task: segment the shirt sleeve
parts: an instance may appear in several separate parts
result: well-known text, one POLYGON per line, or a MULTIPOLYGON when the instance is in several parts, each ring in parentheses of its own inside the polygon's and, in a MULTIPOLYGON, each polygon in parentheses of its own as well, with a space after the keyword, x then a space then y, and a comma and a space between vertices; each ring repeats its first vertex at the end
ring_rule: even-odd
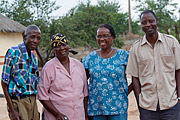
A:
POLYGON ((132 46, 131 49, 129 53, 128 62, 126 70, 126 74, 128 74, 135 77, 139 77, 138 74, 138 66, 136 57, 135 52, 132 46))
POLYGON ((38 90, 37 88, 38 92, 38 99, 41 100, 49 100, 49 97, 48 92, 50 88, 50 84, 51 82, 48 71, 45 66, 42 70, 40 78, 38 85, 38 90))
POLYGON ((125 62, 124 60, 126 67, 128 62, 129 52, 127 51, 125 51, 125 56, 124 54, 125 62))
POLYGON ((89 55, 87 56, 82 59, 82 63, 83 63, 85 69, 88 69, 89 67, 89 55))
POLYGON ((13 50, 9 49, 6 53, 4 61, 2 73, 1 80, 8 85, 10 81, 10 76, 12 72, 11 69, 12 71, 13 59, 13 50))
POLYGON ((175 70, 176 70, 180 69, 180 45, 178 41, 176 40, 174 40, 174 46, 173 50, 175 58, 175 70))

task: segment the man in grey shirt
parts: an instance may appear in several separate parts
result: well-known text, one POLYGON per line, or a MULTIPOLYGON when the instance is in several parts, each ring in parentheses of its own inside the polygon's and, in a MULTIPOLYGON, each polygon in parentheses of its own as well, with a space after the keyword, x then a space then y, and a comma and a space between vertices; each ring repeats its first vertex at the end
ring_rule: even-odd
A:
POLYGON ((180 120, 180 74, 180 46, 177 40, 173 36, 161 33, 157 31, 157 25, 158 21, 156 16, 153 11, 149 10, 145 10, 147 11, 142 12, 140 18, 141 25, 142 29, 145 33, 143 39, 136 41, 132 46, 130 52, 127 69, 126 73, 131 75, 133 83, 134 91, 138 106, 139 107, 140 117, 141 120, 180 120))

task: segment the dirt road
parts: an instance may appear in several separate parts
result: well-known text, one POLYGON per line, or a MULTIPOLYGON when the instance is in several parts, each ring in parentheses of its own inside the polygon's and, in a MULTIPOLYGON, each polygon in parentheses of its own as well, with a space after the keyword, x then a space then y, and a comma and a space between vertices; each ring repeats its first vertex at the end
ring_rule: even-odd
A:
MULTIPOLYGON (((129 96, 129 101, 128 116, 128 120, 139 120, 139 114, 136 103, 135 98, 133 93, 132 92, 129 96)), ((7 110, 5 98, 0 98, 0 120, 9 120, 7 110)), ((38 106, 40 113, 42 109, 42 107, 41 102, 40 104, 38 100, 37 103, 38 101, 38 106)))

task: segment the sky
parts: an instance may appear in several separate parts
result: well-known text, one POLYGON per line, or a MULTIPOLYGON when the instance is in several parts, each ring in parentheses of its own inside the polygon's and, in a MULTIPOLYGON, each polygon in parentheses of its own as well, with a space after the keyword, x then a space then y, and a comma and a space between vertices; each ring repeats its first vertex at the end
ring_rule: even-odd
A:
MULTIPOLYGON (((77 3, 84 2, 84 3, 88 0, 56 0, 56 4, 60 6, 61 6, 58 10, 53 12, 52 15, 55 16, 62 16, 66 14, 66 12, 67 14, 69 10, 77 5, 79 4, 77 3)), ((121 10, 123 13, 128 12, 128 0, 108 0, 113 2, 116 1, 114 2, 119 2, 119 3, 121 6, 122 10, 121 10)), ((131 0, 131 16, 133 20, 135 20, 139 19, 139 14, 141 13, 137 13, 135 12, 137 11, 133 10, 137 3, 133 0, 131 0)), ((178 6, 179 10, 180 9, 180 5, 179 0, 173 0, 173 2, 179 3, 178 6)), ((173 13, 176 14, 177 17, 180 18, 180 16, 178 12, 178 9, 173 13)), ((91 0, 91 3, 94 4, 92 5, 97 4, 97 0, 91 0)), ((55 0, 51 0, 53 1, 55 0)))
MULTIPOLYGON (((55 16, 62 16, 66 14, 66 12, 67 14, 69 10, 77 5, 81 2, 86 3, 87 0, 56 0, 56 4, 60 6, 61 6, 58 10, 53 12, 52 15, 55 16)), ((122 10, 123 13, 128 12, 128 0, 108 0, 113 2, 115 1, 120 3, 122 10)), ((91 4, 95 5, 96 3, 97 5, 97 0, 91 0, 91 4)), ((137 18, 138 16, 138 14, 133 15, 131 16, 137 18)), ((132 5, 135 4, 134 0, 133 2, 132 0, 131 3, 132 5)), ((132 10, 133 13, 136 13, 134 12, 136 11, 132 10)), ((134 6, 130 7, 132 8, 134 6)), ((51 0, 53 1, 55 0, 51 0)))

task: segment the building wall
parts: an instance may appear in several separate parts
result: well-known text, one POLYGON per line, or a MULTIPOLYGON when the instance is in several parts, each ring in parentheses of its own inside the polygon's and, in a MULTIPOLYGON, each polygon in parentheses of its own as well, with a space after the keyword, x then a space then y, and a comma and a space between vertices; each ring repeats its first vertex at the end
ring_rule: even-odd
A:
MULTIPOLYGON (((15 46, 22 43, 23 41, 22 33, 8 33, 0 32, 0 78, 1 80, 1 75, 4 61, 4 57, 6 53, 6 52, 10 47, 15 46)), ((0 94, 2 94, 2 89, 0 84, 0 94)))

